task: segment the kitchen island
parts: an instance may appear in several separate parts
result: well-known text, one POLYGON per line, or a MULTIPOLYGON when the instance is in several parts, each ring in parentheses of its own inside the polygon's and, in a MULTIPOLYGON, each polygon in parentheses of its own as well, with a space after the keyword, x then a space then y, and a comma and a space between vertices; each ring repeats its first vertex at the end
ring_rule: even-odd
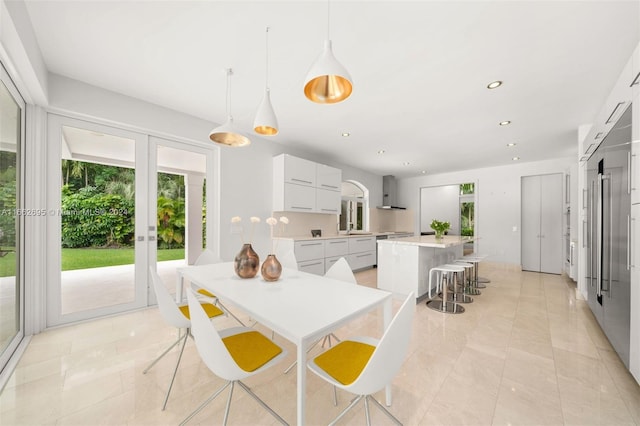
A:
POLYGON ((429 291, 429 270, 438 265, 448 263, 463 256, 463 247, 465 243, 473 241, 473 237, 445 236, 441 240, 436 240, 435 236, 428 235, 390 240, 378 240, 378 264, 378 288, 390 291, 399 295, 406 295, 413 291, 417 299, 429 291))

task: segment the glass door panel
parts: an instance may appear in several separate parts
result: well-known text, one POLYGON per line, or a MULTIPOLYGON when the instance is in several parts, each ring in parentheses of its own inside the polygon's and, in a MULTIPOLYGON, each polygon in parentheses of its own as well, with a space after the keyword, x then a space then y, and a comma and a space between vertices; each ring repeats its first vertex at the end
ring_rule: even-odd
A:
POLYGON ((50 185, 51 202, 48 209, 54 213, 49 219, 52 232, 49 236, 52 245, 57 242, 57 247, 50 246, 51 253, 58 253, 49 260, 50 277, 60 277, 48 286, 48 326, 112 314, 146 306, 147 237, 146 216, 146 138, 142 135, 89 122, 51 115, 49 122, 51 149, 60 148, 50 156, 51 169, 58 174, 50 185))
POLYGON ((22 210, 20 191, 21 175, 21 148, 24 132, 24 104, 3 67, 0 64, 0 372, 4 368, 10 357, 24 335, 23 318, 23 301, 20 270, 21 258, 21 218, 27 213, 22 210))
POLYGON ((206 176, 209 151, 174 141, 151 137, 151 149, 156 151, 155 162, 155 173, 150 178, 151 185, 155 185, 156 191, 150 191, 150 195, 155 193, 155 199, 149 199, 149 206, 156 206, 155 217, 151 211, 150 222, 155 218, 157 229, 156 259, 158 273, 171 293, 175 293, 176 268, 189 264, 193 264, 205 247, 206 235, 206 176))

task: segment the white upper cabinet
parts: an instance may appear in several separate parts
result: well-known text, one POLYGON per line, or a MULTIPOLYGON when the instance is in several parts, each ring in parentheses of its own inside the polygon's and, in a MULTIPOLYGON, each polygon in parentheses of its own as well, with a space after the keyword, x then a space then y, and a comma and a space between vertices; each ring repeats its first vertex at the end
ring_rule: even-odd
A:
POLYGON ((307 186, 316 187, 316 163, 311 161, 287 155, 283 155, 274 158, 281 158, 284 175, 284 182, 307 186))
POLYGON ((340 210, 342 170, 285 154, 282 154, 273 158, 273 211, 290 211, 331 214, 339 214, 340 210))
POLYGON ((340 214, 341 193, 339 192, 320 189, 316 189, 316 212, 320 213, 331 214, 340 214))
POLYGON ((316 173, 317 188, 333 191, 341 192, 342 174, 341 170, 336 168, 320 164, 317 164, 316 173))

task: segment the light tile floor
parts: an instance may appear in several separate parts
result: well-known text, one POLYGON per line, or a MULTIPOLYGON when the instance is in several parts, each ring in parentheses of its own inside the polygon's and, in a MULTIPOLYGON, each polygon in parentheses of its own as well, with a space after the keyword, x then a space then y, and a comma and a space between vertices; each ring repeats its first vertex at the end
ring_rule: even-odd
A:
MULTIPOLYGON (((444 315, 426 308, 422 300, 417 306, 410 348, 405 362, 393 385, 394 402, 390 410, 406 425, 640 425, 640 387, 624 367, 595 321, 585 301, 575 299, 575 284, 564 276, 530 273, 486 262, 481 265, 482 275, 493 280, 463 315, 444 315)), ((35 336, 0 398, 0 425, 152 425, 177 424, 222 383, 201 362, 192 342, 188 344, 167 409, 164 413, 160 408, 177 353, 169 355, 145 376, 141 370, 176 337, 176 331, 164 325, 156 308, 140 311, 52 330, 35 336)), ((283 374, 283 369, 293 361, 295 348, 284 339, 276 337, 276 341, 289 349, 289 357, 280 366, 247 380, 252 389, 289 422, 295 423, 295 373, 283 374)), ((348 394, 339 392, 339 407, 332 406, 330 386, 309 373, 307 390, 308 424, 327 424, 351 400, 348 394)), ((274 420, 243 392, 234 392, 229 423, 237 425, 275 424, 274 420)), ((381 313, 375 312, 336 332, 341 337, 357 334, 378 335, 381 313)), ((189 424, 221 424, 225 401, 224 397, 213 402, 189 424)), ((357 273, 359 284, 376 286, 376 269, 357 273)), ((364 424, 364 409, 360 407, 344 420, 343 424, 364 424)), ((373 408, 373 424, 388 424, 389 420, 373 408)), ((235 325, 229 318, 216 321, 218 327, 235 325)))

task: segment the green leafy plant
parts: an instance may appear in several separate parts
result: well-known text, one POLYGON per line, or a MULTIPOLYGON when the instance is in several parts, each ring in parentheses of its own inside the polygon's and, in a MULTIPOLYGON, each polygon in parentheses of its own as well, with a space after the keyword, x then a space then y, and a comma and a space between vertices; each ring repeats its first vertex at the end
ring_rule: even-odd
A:
POLYGON ((436 234, 444 234, 450 227, 450 223, 447 221, 440 221, 436 219, 433 219, 430 226, 435 232, 436 230, 436 234))

